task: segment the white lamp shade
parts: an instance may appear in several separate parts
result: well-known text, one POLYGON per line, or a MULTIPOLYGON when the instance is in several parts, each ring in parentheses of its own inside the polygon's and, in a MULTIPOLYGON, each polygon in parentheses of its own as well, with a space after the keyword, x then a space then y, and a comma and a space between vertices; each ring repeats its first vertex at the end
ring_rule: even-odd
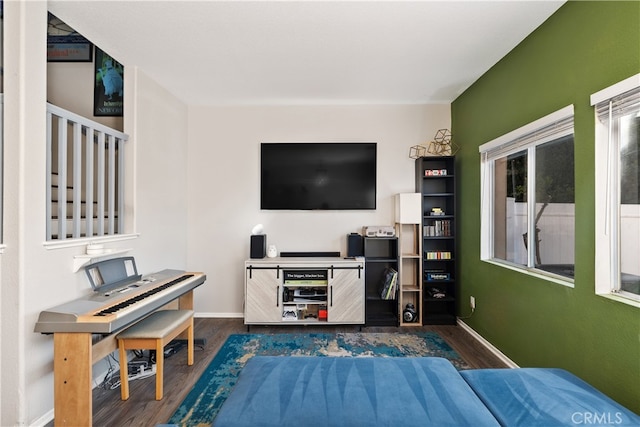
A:
POLYGON ((402 224, 420 224, 422 221, 422 195, 419 193, 398 193, 395 198, 395 212, 396 222, 402 224))

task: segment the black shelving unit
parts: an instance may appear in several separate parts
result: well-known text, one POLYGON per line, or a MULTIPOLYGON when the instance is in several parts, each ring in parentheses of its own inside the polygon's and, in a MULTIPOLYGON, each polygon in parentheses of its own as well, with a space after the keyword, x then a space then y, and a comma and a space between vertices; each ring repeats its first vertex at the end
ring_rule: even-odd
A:
POLYGON ((397 237, 364 237, 365 274, 366 303, 365 308, 365 326, 398 326, 399 319, 398 314, 398 310, 397 291, 392 299, 382 299, 381 294, 382 280, 385 269, 389 267, 398 271, 398 242, 397 237))
POLYGON ((416 159, 416 191, 422 194, 423 218, 422 222, 423 302, 423 324, 456 324, 456 209, 455 156, 442 156, 440 157, 423 157, 416 159))

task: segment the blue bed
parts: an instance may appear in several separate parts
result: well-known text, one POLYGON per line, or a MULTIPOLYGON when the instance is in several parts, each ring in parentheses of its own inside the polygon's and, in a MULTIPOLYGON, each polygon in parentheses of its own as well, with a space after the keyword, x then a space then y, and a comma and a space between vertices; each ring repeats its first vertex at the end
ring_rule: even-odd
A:
POLYGON ((518 369, 483 369, 460 371, 462 376, 503 426, 538 426, 542 427, 587 425, 592 426, 640 426, 640 418, 590 385, 574 375, 562 369, 546 368, 520 368, 518 369))
POLYGON ((448 360, 441 358, 380 358, 308 357, 256 356, 249 360, 243 369, 232 392, 221 408, 213 424, 220 427, 261 426, 305 427, 322 426, 441 426, 500 426, 495 419, 461 377, 448 360))
POLYGON ((544 426, 609 425, 640 426, 640 417, 565 370, 540 368, 500 369, 483 369, 458 372, 447 359, 432 357, 377 358, 255 356, 249 360, 242 371, 234 388, 214 420, 214 425, 219 427, 270 426, 286 427, 341 426, 438 426, 475 426, 544 426))

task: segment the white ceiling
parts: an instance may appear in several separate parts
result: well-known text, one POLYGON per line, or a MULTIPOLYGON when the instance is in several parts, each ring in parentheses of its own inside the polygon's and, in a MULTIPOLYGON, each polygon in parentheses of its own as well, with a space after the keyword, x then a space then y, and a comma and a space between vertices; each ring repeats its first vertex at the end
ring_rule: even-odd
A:
POLYGON ((188 105, 256 104, 261 105, 297 104, 401 104, 450 103, 560 7, 565 1, 482 1, 193 1, 175 0, 85 1, 49 0, 49 10, 125 66, 137 66, 188 105))

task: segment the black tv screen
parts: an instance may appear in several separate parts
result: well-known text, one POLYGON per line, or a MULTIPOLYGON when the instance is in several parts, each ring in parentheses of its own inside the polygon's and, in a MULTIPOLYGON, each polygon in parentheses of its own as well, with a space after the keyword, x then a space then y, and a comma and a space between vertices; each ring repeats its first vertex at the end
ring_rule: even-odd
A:
POLYGON ((377 150, 376 143, 261 143, 261 209, 274 210, 371 210, 376 208, 376 170, 377 150))

